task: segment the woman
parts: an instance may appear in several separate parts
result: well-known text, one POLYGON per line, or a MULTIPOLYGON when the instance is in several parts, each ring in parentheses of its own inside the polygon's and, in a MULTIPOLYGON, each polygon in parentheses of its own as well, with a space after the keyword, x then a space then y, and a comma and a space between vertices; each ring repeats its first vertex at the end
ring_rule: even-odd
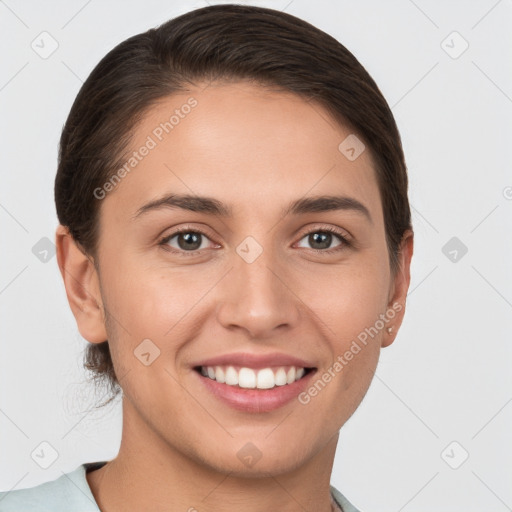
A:
POLYGON ((272 9, 235 5, 216 5, 192 11, 120 44, 105 56, 82 86, 63 129, 55 188, 59 225, 56 236, 58 262, 78 329, 89 344, 85 364, 112 387, 112 398, 122 393, 123 429, 120 451, 114 460, 87 463, 56 480, 32 488, 1 493, 0 510, 133 511, 356 511, 355 507, 329 483, 339 431, 365 397, 382 348, 392 343, 403 320, 413 244, 405 161, 393 114, 373 80, 350 52, 330 36, 298 18, 272 9))

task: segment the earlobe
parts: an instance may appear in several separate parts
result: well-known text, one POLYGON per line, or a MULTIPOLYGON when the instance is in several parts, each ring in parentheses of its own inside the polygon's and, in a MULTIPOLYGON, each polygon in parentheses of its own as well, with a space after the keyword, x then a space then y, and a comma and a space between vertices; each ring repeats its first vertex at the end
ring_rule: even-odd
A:
POLYGON ((93 263, 75 241, 66 227, 59 225, 56 231, 57 260, 64 283, 69 304, 77 323, 81 335, 88 341, 92 343, 101 343, 107 339, 98 275, 93 263))
POLYGON ((413 253, 414 237, 412 230, 407 230, 402 239, 399 255, 399 267, 393 279, 388 307, 389 312, 393 311, 394 315, 383 335, 381 346, 384 347, 391 345, 395 338, 403 320, 405 312, 406 299, 410 283, 410 266, 413 253))

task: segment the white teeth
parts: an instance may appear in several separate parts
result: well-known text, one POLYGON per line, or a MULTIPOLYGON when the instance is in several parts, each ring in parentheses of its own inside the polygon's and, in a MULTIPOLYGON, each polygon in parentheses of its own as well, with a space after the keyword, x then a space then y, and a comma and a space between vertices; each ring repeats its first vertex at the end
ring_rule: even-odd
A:
POLYGON ((287 377, 286 372, 283 368, 279 368, 275 375, 275 385, 279 386, 286 385, 287 383, 287 377))
POLYGON ((231 366, 227 368, 225 376, 225 382, 227 385, 231 385, 235 386, 238 385, 238 372, 231 366))
POLYGON ((224 383, 231 386, 237 386, 247 389, 271 389, 277 386, 283 386, 294 382, 302 378, 305 374, 305 369, 301 367, 293 367, 265 368, 257 370, 245 367, 240 368, 238 371, 232 366, 225 367, 217 366, 211 366, 207 367, 201 367, 200 371, 202 375, 220 383, 224 383))
POLYGON ((215 380, 220 383, 224 383, 225 381, 225 375, 224 370, 220 367, 216 367, 215 372, 215 380))
POLYGON ((262 389, 269 389, 275 387, 275 379, 273 371, 269 368, 258 370, 257 379, 257 388, 262 389))
POLYGON ((238 385, 243 388, 254 389, 256 386, 256 375, 253 369, 246 368, 241 368, 238 375, 238 385))

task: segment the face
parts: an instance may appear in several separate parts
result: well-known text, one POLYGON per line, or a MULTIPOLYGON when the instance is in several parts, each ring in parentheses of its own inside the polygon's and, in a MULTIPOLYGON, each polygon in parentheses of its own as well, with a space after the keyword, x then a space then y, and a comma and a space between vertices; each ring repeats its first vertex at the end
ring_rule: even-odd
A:
POLYGON ((381 346, 391 343, 401 321, 408 279, 408 260, 397 278, 390 271, 381 201, 369 148, 354 159, 351 151, 340 152, 339 146, 352 132, 336 124, 321 107, 288 93, 271 91, 245 83, 211 85, 167 98, 149 112, 136 129, 122 180, 106 186, 101 204, 97 284, 97 300, 108 314, 95 320, 106 336, 87 336, 87 326, 80 331, 92 342, 108 338, 115 369, 124 393, 124 416, 139 426, 140 442, 149 442, 215 469, 238 474, 276 474, 296 468, 323 451, 361 402, 376 367, 381 346))

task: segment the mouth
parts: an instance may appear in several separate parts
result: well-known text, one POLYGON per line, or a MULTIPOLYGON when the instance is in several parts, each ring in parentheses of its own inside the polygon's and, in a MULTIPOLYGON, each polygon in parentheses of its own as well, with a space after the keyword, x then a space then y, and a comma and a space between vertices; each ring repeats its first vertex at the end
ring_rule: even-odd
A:
POLYGON ((193 369, 204 377, 211 379, 221 384, 242 389, 250 389, 267 390, 282 386, 289 386, 309 375, 316 368, 312 368, 297 366, 286 366, 258 368, 243 367, 231 365, 217 365, 215 366, 197 366, 193 369))
POLYGON ((261 413, 273 411, 293 401, 309 384, 317 369, 306 361, 284 354, 277 353, 262 355, 243 353, 227 354, 195 363, 192 367, 193 373, 198 376, 203 391, 212 399, 239 411, 247 413, 261 413))

